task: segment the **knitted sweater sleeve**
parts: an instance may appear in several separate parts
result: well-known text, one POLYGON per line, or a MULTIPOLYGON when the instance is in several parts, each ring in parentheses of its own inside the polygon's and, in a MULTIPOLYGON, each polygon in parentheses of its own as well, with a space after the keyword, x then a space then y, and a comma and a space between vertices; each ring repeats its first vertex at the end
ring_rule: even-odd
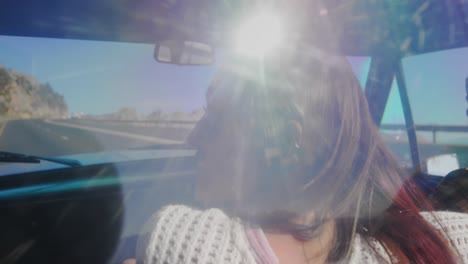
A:
MULTIPOLYGON (((152 216, 144 227, 137 246, 137 258, 145 264, 166 263, 224 263, 228 264, 233 263, 238 264, 242 263, 251 264, 256 263, 254 251, 249 243, 245 229, 239 221, 228 217, 218 209, 212 209, 201 211, 179 205, 173 205, 164 208, 152 216)), ((440 232, 449 241, 454 252, 464 263, 468 263, 468 214, 449 212, 424 212, 420 214, 440 232)), ((358 234, 353 241, 349 263, 357 264, 390 263, 392 259, 381 243, 374 239, 365 239, 358 234)))
MULTIPOLYGON (((452 212, 440 212, 422 212, 421 214, 427 222, 434 226, 449 242, 453 251, 462 261, 462 263, 468 263, 468 214, 452 212)), ((367 264, 376 263, 391 263, 391 257, 387 252, 382 244, 372 238, 367 241, 361 236, 358 234, 353 242, 350 263, 356 264, 359 263, 367 264)))
POLYGON ((439 230, 444 237, 448 240, 451 247, 455 254, 459 256, 463 263, 468 263, 468 214, 463 213, 451 212, 445 212, 441 211, 439 212, 431 213, 425 212, 421 213, 424 218, 437 229, 439 230))
POLYGON ((212 209, 201 211, 180 205, 172 205, 164 208, 152 216, 145 226, 137 244, 137 259, 146 264, 181 263, 216 264, 214 263, 238 264, 242 263, 251 264, 255 263, 255 258, 246 237, 245 231, 240 222, 235 219, 228 218, 224 213, 217 209, 212 209))

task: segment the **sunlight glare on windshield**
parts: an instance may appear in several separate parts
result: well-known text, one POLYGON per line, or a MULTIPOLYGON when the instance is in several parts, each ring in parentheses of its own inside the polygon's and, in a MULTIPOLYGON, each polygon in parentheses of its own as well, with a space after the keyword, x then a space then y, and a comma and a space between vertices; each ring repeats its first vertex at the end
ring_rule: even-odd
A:
POLYGON ((235 38, 236 51, 241 54, 248 56, 263 56, 270 53, 282 43, 282 25, 279 16, 273 13, 264 11, 264 12, 257 14, 243 22, 236 33, 235 38))

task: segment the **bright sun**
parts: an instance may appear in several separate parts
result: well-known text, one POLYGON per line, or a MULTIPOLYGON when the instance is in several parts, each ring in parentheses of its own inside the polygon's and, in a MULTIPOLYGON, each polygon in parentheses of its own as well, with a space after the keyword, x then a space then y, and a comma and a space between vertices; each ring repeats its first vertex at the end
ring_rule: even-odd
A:
POLYGON ((249 56, 264 56, 271 52, 281 44, 282 40, 282 25, 279 16, 272 13, 264 12, 252 17, 243 22, 236 33, 235 40, 235 48, 237 52, 249 56))

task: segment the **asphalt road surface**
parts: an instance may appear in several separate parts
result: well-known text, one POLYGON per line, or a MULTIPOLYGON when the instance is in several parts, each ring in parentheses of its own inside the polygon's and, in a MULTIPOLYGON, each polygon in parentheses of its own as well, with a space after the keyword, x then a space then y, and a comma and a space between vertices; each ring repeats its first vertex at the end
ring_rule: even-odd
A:
POLYGON ((0 124, 0 150, 5 151, 35 155, 52 156, 58 156, 82 153, 96 152, 110 150, 120 150, 124 149, 142 147, 159 144, 172 144, 182 142, 182 138, 185 133, 180 133, 179 138, 170 138, 158 136, 165 129, 159 128, 154 128, 154 133, 142 130, 141 134, 135 129, 120 129, 120 131, 104 125, 79 124, 63 120, 13 120, 0 124))

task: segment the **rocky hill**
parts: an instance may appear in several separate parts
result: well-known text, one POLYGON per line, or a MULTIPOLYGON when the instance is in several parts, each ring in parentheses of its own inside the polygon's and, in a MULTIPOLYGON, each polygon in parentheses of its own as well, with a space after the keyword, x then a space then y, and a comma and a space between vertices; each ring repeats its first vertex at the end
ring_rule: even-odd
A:
POLYGON ((68 107, 63 97, 53 90, 49 83, 43 84, 40 83, 32 77, 6 68, 0 65, 0 118, 60 118, 68 115, 68 107))
POLYGON ((181 121, 196 122, 202 117, 204 113, 204 109, 196 110, 189 112, 165 112, 161 110, 158 110, 148 114, 139 113, 135 108, 128 107, 124 107, 113 113, 97 115, 84 115, 79 118, 91 120, 118 121, 181 121))

